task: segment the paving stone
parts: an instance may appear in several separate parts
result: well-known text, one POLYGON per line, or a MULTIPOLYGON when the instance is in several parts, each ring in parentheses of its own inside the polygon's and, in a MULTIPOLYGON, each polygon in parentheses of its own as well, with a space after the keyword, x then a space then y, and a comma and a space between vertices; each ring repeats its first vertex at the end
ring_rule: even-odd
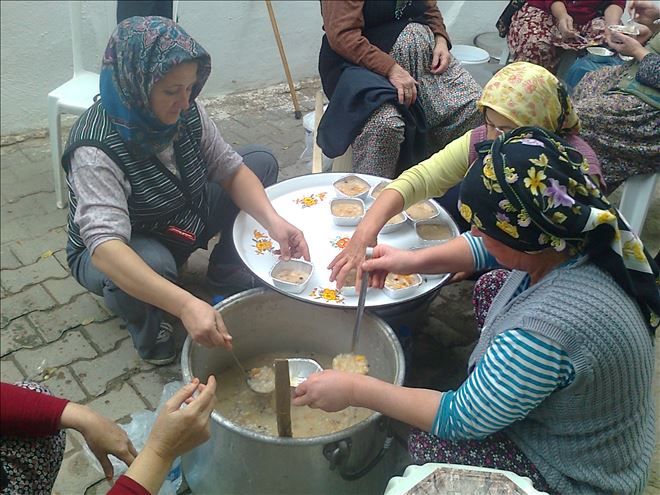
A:
POLYGON ((477 337, 476 332, 466 332, 460 322, 454 322, 458 324, 458 329, 451 325, 445 320, 430 317, 428 323, 420 330, 434 337, 440 344, 446 347, 463 346, 474 341, 477 337))
POLYGON ((16 351, 13 355, 17 363, 31 376, 38 374, 44 379, 56 372, 57 368, 68 365, 81 359, 88 359, 96 357, 97 353, 94 349, 84 337, 80 331, 76 330, 71 330, 58 340, 45 345, 37 349, 27 349, 16 351))
POLYGON ((18 368, 11 358, 7 358, 0 361, 0 375, 1 381, 12 383, 24 380, 24 376, 18 368))
POLYGON ((85 491, 85 495, 106 495, 113 485, 114 484, 104 479, 97 483, 91 486, 85 491))
MULTIPOLYGON (((41 284, 52 296, 59 304, 65 304, 71 301, 72 298, 89 291, 80 284, 70 275, 63 279, 54 279, 46 280, 41 284)), ((61 267, 61 266, 55 257, 52 257, 53 260, 61 267)), ((64 272, 68 275, 67 271, 64 272)))
MULTIPOLYGON (((27 242, 25 241, 13 242, 10 246, 12 251, 21 262, 26 265, 31 264, 38 260, 41 256, 45 256, 50 252, 59 254, 58 251, 64 254, 64 260, 63 267, 67 267, 66 260, 65 248, 67 240, 67 234, 64 228, 53 228, 43 235, 31 239, 27 242)), ((61 261, 57 255, 56 254, 57 261, 61 261)))
POLYGON ((2 299, 2 311, 0 328, 4 328, 12 320, 20 316, 28 314, 34 311, 42 311, 50 309, 54 307, 56 303, 43 287, 37 285, 28 288, 17 294, 6 297, 2 299))
POLYGON ((102 322, 95 322, 83 327, 82 331, 87 337, 87 339, 103 353, 105 353, 115 348, 118 342, 128 338, 130 341, 130 336, 126 328, 122 328, 121 321, 118 317, 102 322))
POLYGON ((77 431, 73 429, 69 428, 66 431, 67 440, 66 438, 65 456, 73 454, 69 454, 74 451, 81 450, 83 445, 85 442, 84 437, 77 431))
POLYGON ((139 357, 133 346, 131 338, 122 341, 117 349, 109 352, 93 360, 87 361, 79 361, 71 366, 73 371, 89 394, 93 396, 97 396, 105 392, 109 383, 133 372, 150 369, 154 367, 146 363, 139 357))
MULTIPOLYGON (((0 270, 14 269, 18 268, 22 266, 20 261, 14 254, 11 250, 9 244, 2 244, 0 247, 0 270)), ((3 276, 4 278, 4 271, 3 276)))
POLYGON ((28 316, 31 322, 43 336, 47 342, 52 342, 58 339, 62 333, 68 329, 94 322, 100 322, 105 321, 111 317, 108 311, 100 305, 98 300, 88 292, 79 296, 70 303, 58 307, 49 311, 41 311, 33 313, 28 316))
POLYGON ((150 409, 154 410, 159 404, 164 386, 168 383, 175 381, 182 381, 182 377, 180 367, 175 367, 175 369, 164 369, 160 367, 152 370, 136 374, 129 379, 129 381, 148 404, 150 409))
POLYGON ((31 325, 27 318, 24 316, 10 322, 9 325, 0 332, 0 351, 3 356, 23 348, 33 348, 44 343, 44 341, 37 331, 31 325))
MULTIPOLYGON (((9 180, 5 180, 5 174, 3 171, 2 192, 8 200, 15 205, 25 201, 32 201, 35 205, 42 206, 46 206, 46 201, 51 200, 53 209, 55 206, 53 176, 51 171, 42 171, 31 176, 23 177, 23 173, 21 170, 21 176, 14 180, 10 176, 9 180), (42 200, 39 196, 44 196, 47 200, 42 200)), ((9 215, 10 219, 16 214, 27 216, 35 214, 37 210, 11 208, 8 210, 3 209, 2 216, 9 215)))
POLYGON ((97 460, 93 459, 81 450, 72 452, 69 456, 64 458, 52 491, 52 495, 63 495, 82 494, 90 486, 104 478, 100 465, 97 460))
MULTIPOLYGON (((38 216, 31 218, 28 227, 29 237, 23 237, 29 239, 44 236, 54 229, 64 227, 67 223, 68 209, 57 209, 55 206, 55 199, 54 194, 51 194, 53 210, 42 216, 38 216)), ((62 245, 66 246, 66 241, 65 239, 62 245)))
POLYGON ((2 274, 2 284, 4 289, 10 293, 16 293, 28 285, 33 285, 52 278, 61 279, 68 276, 68 272, 64 270, 56 259, 51 256, 40 259, 35 263, 12 270, 4 270, 2 274))
POLYGON ((110 391, 104 395, 89 402, 87 405, 100 414, 114 421, 128 418, 131 413, 147 409, 147 404, 142 400, 128 383, 124 382, 118 384, 116 389, 110 391))
POLYGON ((60 367, 52 372, 48 379, 43 380, 41 383, 47 385, 55 395, 68 399, 74 402, 83 403, 87 400, 87 396, 73 376, 70 370, 66 367, 60 367))

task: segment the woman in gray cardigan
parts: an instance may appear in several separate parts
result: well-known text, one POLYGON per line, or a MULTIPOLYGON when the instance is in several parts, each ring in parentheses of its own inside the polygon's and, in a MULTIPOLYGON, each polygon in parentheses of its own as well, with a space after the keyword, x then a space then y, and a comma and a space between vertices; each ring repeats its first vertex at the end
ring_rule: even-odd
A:
POLYGON ((530 478, 538 489, 552 493, 641 493, 647 480, 654 444, 654 419, 652 381, 654 363, 653 336, 660 311, 658 268, 638 239, 586 173, 587 165, 581 154, 556 135, 538 128, 522 127, 477 145, 479 157, 469 170, 461 186, 461 213, 473 230, 443 245, 416 251, 401 251, 381 244, 374 249, 374 259, 364 262, 361 269, 370 272, 371 287, 382 287, 386 273, 442 273, 503 266, 513 271, 493 271, 475 285, 476 315, 483 324, 480 338, 469 360, 469 377, 457 390, 444 392, 395 386, 372 377, 330 370, 313 375, 296 389, 294 403, 335 411, 350 405, 371 408, 413 426, 408 447, 415 463, 438 462, 475 465, 508 470, 530 478))

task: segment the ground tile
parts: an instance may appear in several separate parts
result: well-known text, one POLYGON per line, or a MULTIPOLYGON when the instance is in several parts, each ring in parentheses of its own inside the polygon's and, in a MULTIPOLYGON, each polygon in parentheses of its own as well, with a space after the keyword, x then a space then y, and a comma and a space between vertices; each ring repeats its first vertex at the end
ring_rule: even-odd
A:
POLYGON ((57 254, 63 253, 64 263, 60 263, 63 267, 67 267, 66 261, 65 248, 67 240, 67 234, 63 226, 51 229, 43 235, 34 238, 27 241, 21 241, 13 242, 10 246, 13 252, 23 265, 28 265, 34 263, 41 257, 46 256, 50 253, 56 253, 56 257, 60 262, 62 261, 57 254))
POLYGON ((125 339, 130 339, 128 331, 119 318, 113 318, 103 322, 95 322, 83 327, 82 331, 87 337, 90 342, 94 345, 103 353, 107 352, 115 348, 118 342, 125 339))
POLYGON ((11 358, 7 358, 0 361, 0 375, 1 381, 12 383, 21 381, 25 378, 22 373, 18 368, 11 358))
POLYGON ((2 312, 0 328, 6 327, 10 321, 20 316, 28 314, 35 311, 43 311, 51 309, 55 306, 55 302, 40 285, 36 285, 26 289, 20 293, 9 296, 2 299, 2 312))
POLYGON ((128 383, 123 382, 118 384, 117 389, 109 391, 108 393, 91 401, 87 405, 99 413, 115 421, 122 419, 127 419, 131 413, 147 409, 146 403, 142 400, 128 383))
POLYGON ((147 401, 151 409, 155 409, 159 404, 164 386, 168 383, 182 380, 180 369, 173 370, 169 369, 156 368, 152 370, 136 374, 129 379, 129 381, 143 398, 147 401))
POLYGON ((0 351, 3 356, 23 348, 33 348, 44 343, 44 341, 36 330, 30 324, 27 318, 24 316, 11 321, 7 327, 0 332, 0 351))
POLYGON ((134 349, 130 338, 122 341, 118 348, 93 360, 87 361, 80 361, 72 365, 72 369, 89 394, 93 396, 97 396, 105 392, 109 383, 135 372, 152 368, 153 366, 142 361, 134 349))
POLYGON ((58 261, 53 256, 48 256, 40 259, 35 263, 12 270, 3 270, 2 275, 2 285, 4 289, 10 293, 17 293, 27 286, 36 284, 51 278, 60 279, 64 278, 68 276, 68 272, 62 268, 58 261))
POLYGON ((74 451, 64 459, 53 488, 52 495, 63 495, 82 494, 90 486, 104 478, 100 465, 96 459, 93 459, 82 450, 74 451))
POLYGON ((32 377, 39 377, 43 379, 54 374, 58 368, 65 366, 81 359, 88 359, 96 357, 97 353, 78 330, 73 330, 66 333, 63 337, 58 340, 35 349, 25 349, 17 351, 13 354, 16 361, 27 374, 32 377))
MULTIPOLYGON (((44 281, 42 285, 52 296, 59 304, 66 304, 70 302, 72 298, 89 291, 81 285, 71 276, 67 276, 66 278, 60 279, 52 279, 44 281)), ((55 257, 52 257, 53 260, 59 264, 55 257)))
POLYGON ((83 403, 87 400, 87 396, 73 376, 70 370, 66 367, 60 367, 52 372, 48 379, 43 380, 41 383, 49 387, 54 394, 78 403, 83 403))
POLYGON ((0 269, 4 271, 5 270, 9 270, 19 268, 21 264, 20 260, 14 255, 10 248, 9 244, 2 244, 0 247, 0 269))
POLYGON ((98 300, 89 293, 86 293, 79 296, 70 303, 56 308, 49 311, 42 311, 33 313, 28 316, 30 320, 48 342, 56 341, 64 331, 82 325, 86 325, 91 323, 104 321, 110 318, 110 314, 99 304, 98 300))

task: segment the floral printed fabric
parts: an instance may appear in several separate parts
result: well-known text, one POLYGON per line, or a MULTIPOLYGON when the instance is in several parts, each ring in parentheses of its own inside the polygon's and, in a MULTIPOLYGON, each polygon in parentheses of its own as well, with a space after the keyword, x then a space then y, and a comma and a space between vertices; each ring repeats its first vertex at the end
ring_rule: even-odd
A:
POLYGON ((102 102, 120 135, 133 152, 142 156, 152 156, 166 147, 175 137, 179 129, 179 124, 163 125, 151 110, 149 100, 152 87, 170 70, 177 64, 194 61, 198 63, 197 80, 190 97, 191 104, 199 94, 211 71, 211 60, 209 54, 177 24, 169 18, 154 17, 131 17, 118 24, 109 41, 103 57, 100 78, 100 93, 102 102))
POLYGON ((598 45, 604 41, 605 22, 603 17, 597 17, 582 25, 575 23, 574 27, 584 40, 579 41, 578 39, 564 40, 558 28, 552 15, 538 8, 526 4, 517 12, 513 15, 509 29, 507 40, 514 61, 528 61, 542 66, 554 72, 558 66, 560 50, 581 50, 590 45, 598 45))
POLYGON ((491 80, 485 86, 481 97, 477 103, 478 108, 483 112, 486 107, 495 111, 513 122, 518 126, 538 126, 557 133, 564 130, 574 133, 578 133, 580 129, 580 122, 569 97, 561 83, 553 74, 543 67, 527 62, 516 62, 506 66, 495 74, 491 80))
POLYGON ((651 328, 657 327, 660 302, 658 267, 644 248, 640 240, 628 227, 601 191, 586 174, 588 166, 581 154, 564 142, 556 135, 539 128, 522 127, 500 136, 493 142, 487 141, 478 145, 479 158, 469 170, 461 186, 459 210, 465 219, 487 235, 516 250, 533 252, 553 248, 558 251, 568 250, 571 255, 584 252, 592 256, 594 262, 610 273, 623 289, 637 301, 648 320, 651 328))
MULTIPOLYGON (((66 441, 66 432, 62 430, 55 434, 44 437, 23 437, 3 436, 0 446, 0 461, 8 479, 8 486, 2 490, 1 494, 46 494, 51 492, 61 465, 64 453, 66 441)), ((31 390, 51 395, 47 387, 33 382, 22 382, 15 385, 31 390)))

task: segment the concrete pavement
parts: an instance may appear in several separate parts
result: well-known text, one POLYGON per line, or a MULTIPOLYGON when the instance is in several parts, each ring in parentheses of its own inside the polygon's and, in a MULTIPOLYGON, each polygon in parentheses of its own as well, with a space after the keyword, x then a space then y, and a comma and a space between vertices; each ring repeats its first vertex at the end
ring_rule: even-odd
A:
MULTIPOLYGON (((86 404, 116 421, 125 422, 131 413, 143 409, 155 409, 164 384, 181 378, 179 363, 159 368, 142 362, 134 350, 126 329, 104 306, 102 299, 87 292, 70 276, 65 258, 67 210, 56 210, 47 136, 38 133, 28 136, 3 136, 0 154, 2 178, 0 194, 1 220, 0 335, 1 379, 11 382, 28 378, 45 383, 58 395, 86 404)), ((306 143, 302 121, 293 119, 293 110, 286 86, 280 85, 206 101, 207 108, 225 138, 236 147, 252 143, 269 145, 278 157, 281 167, 280 180, 311 172, 308 160, 299 160, 306 143)), ((476 336, 470 301, 472 282, 464 282, 444 288, 430 309, 429 322, 416 337, 414 351, 416 365, 409 376, 412 383, 454 386, 463 379, 465 359, 476 336)), ((105 493, 109 486, 82 448, 80 434, 68 432, 66 455, 53 492, 62 494, 105 493)), ((185 266, 181 275, 182 285, 209 301, 212 294, 204 279, 208 252, 197 252, 185 266)), ((660 244, 660 200, 657 196, 643 238, 656 253, 660 244)), ((298 94, 304 113, 314 110, 313 96, 319 85, 318 79, 300 82, 298 94)), ((660 493, 660 460, 656 452, 656 469, 647 493, 660 493)), ((183 331, 179 326, 176 338, 183 340, 183 331)))

